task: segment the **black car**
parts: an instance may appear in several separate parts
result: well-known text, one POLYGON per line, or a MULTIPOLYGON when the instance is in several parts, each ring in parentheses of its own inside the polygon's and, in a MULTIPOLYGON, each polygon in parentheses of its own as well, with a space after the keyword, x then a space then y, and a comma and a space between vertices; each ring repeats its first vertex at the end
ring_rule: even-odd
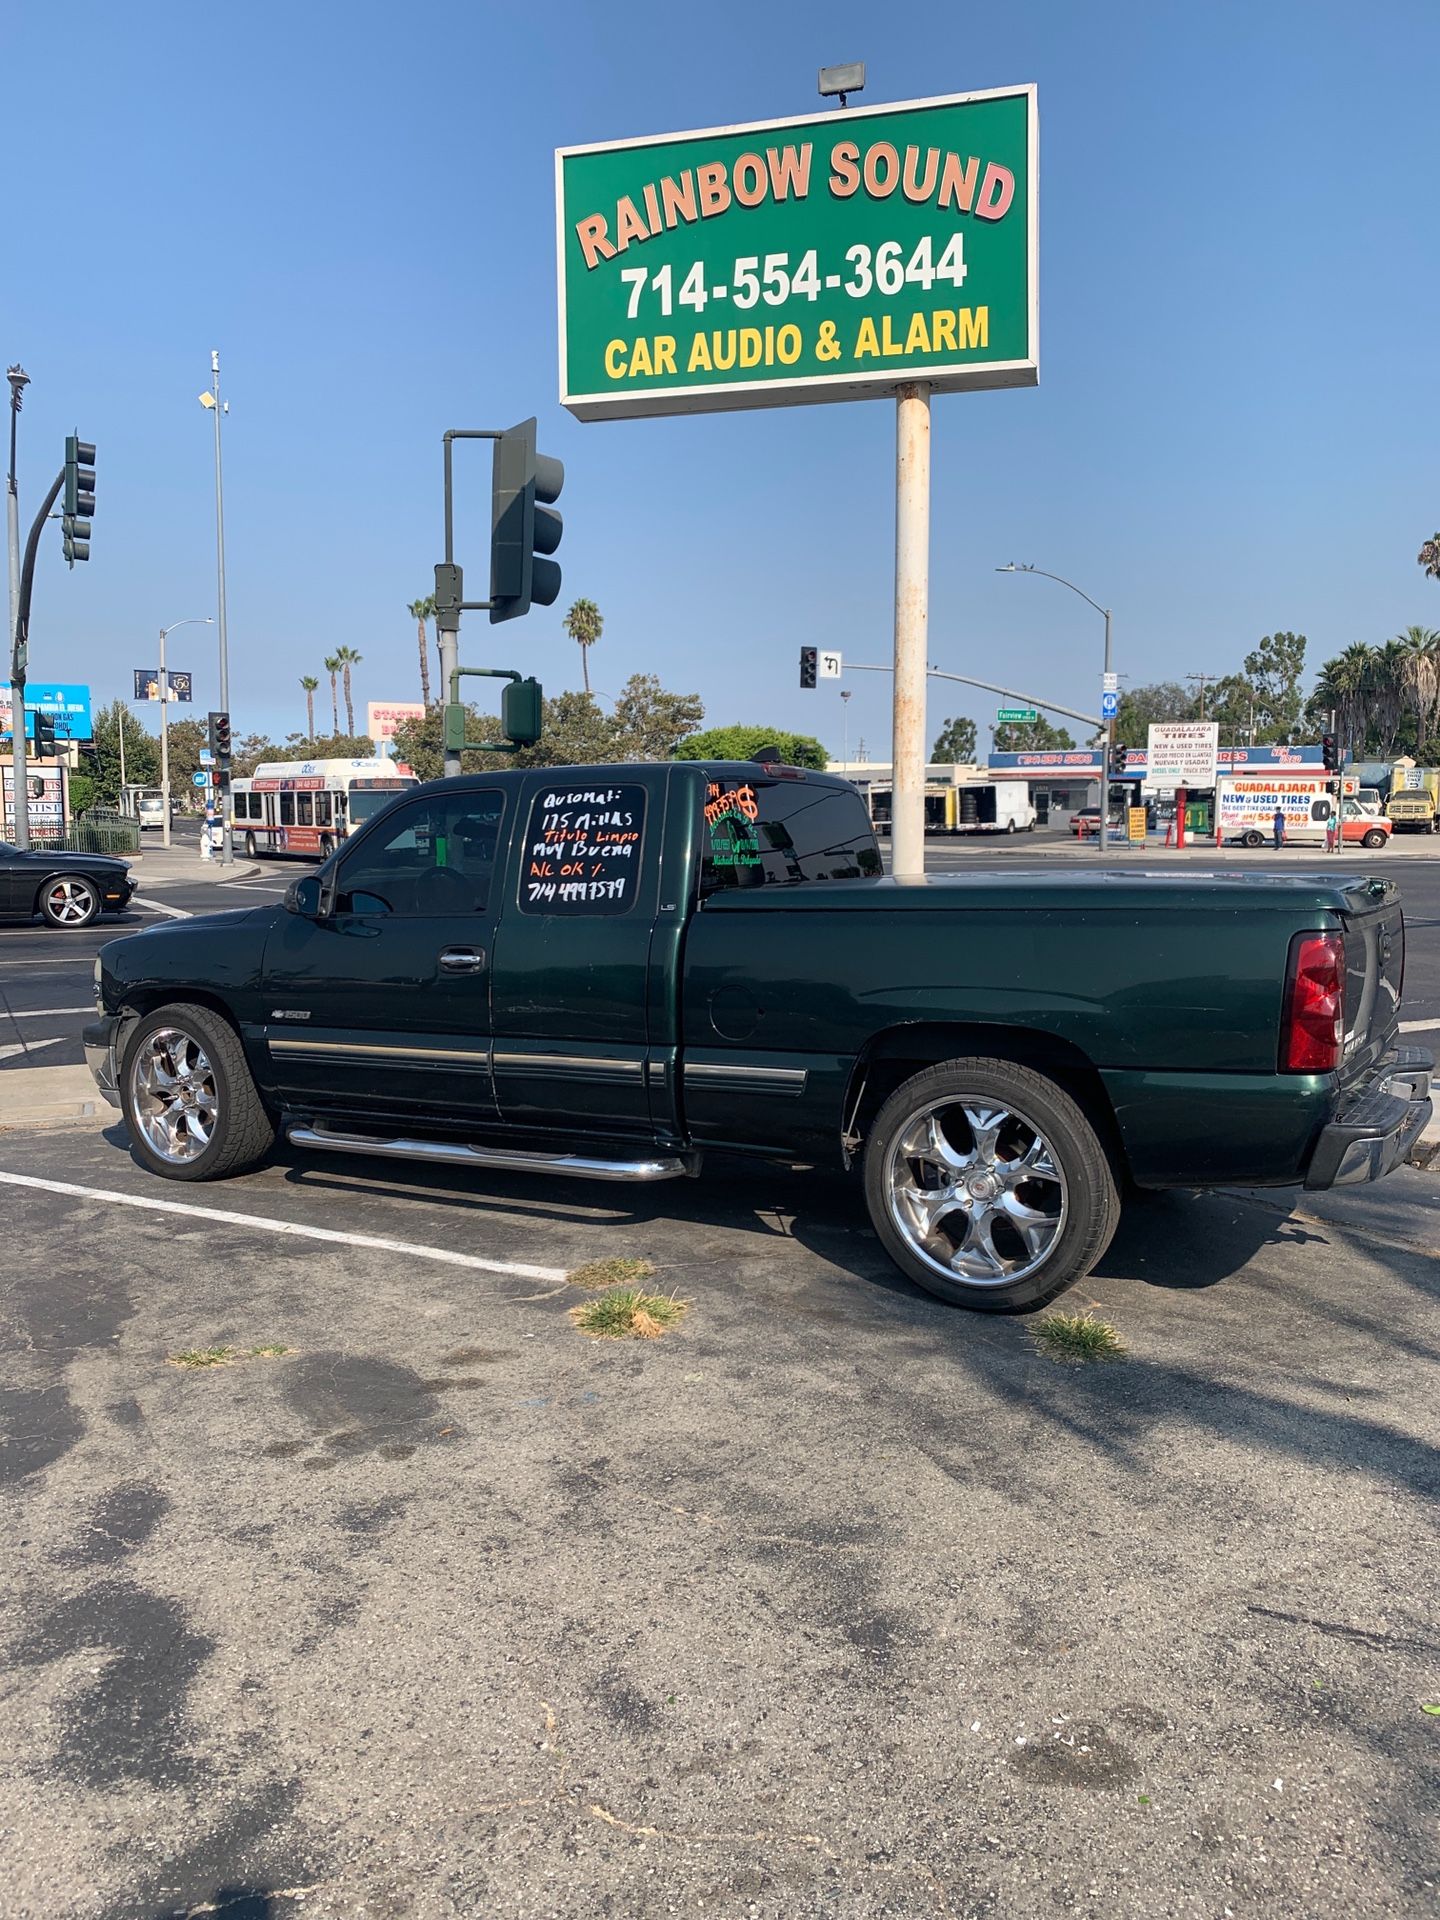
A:
POLYGON ((126 861, 104 855, 50 851, 43 847, 22 851, 10 843, 0 842, 0 919, 31 920, 37 915, 56 928, 77 929, 90 925, 103 913, 124 910, 137 888, 126 861))

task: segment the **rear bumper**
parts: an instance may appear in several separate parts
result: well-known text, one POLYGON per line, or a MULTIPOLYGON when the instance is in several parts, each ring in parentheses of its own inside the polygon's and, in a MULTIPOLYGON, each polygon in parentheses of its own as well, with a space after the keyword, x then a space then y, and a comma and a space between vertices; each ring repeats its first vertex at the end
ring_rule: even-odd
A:
POLYGON ((82 1043, 86 1060, 102 1096, 113 1107, 119 1109, 117 1039, 120 1022, 116 1016, 105 1016, 86 1025, 82 1032, 82 1043))
POLYGON ((1431 1082, 1435 1064, 1433 1055, 1424 1049, 1401 1048, 1385 1062, 1379 1074, 1320 1133, 1304 1183, 1309 1191, 1370 1182, 1384 1177, 1407 1160, 1414 1143, 1432 1117, 1431 1082))

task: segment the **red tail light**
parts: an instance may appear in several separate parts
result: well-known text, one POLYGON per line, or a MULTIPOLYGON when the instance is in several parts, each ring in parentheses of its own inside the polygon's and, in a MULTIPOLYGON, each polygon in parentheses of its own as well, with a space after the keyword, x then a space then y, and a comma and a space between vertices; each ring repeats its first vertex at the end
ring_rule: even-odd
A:
POLYGON ((1331 1072, 1338 1068, 1343 1053, 1345 965, 1344 938, 1341 933, 1297 934, 1290 947, 1280 1053, 1282 1070, 1311 1073, 1331 1072))

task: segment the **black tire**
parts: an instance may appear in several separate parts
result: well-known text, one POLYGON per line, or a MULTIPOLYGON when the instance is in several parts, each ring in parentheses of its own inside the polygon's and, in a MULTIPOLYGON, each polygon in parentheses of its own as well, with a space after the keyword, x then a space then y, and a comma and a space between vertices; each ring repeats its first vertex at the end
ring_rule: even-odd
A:
POLYGON ((101 894, 95 883, 83 874, 62 874, 48 876, 37 894, 36 909, 47 924, 59 930, 77 931, 89 926, 98 918, 102 910, 101 894))
POLYGON ((163 1006, 141 1020, 127 1039, 120 1075, 121 1104, 135 1155, 148 1170, 170 1180, 195 1181, 221 1179, 247 1170, 263 1159, 274 1146, 277 1130, 255 1087, 238 1035, 223 1017, 207 1008, 185 1003, 163 1006), (204 1052, 213 1086, 215 1119, 208 1143, 187 1160, 167 1158, 153 1147, 136 1113, 133 1077, 140 1055, 155 1034, 166 1029, 178 1031, 204 1052))
POLYGON ((1251 830, 1244 833, 1241 837, 1241 843, 1244 848, 1257 849, 1264 846, 1264 836, 1260 832, 1251 830))
POLYGON ((896 1265, 919 1286, 948 1303, 984 1312, 1013 1312, 1038 1307, 1089 1273, 1112 1239, 1121 1213, 1116 1171, 1096 1130, 1074 1098, 1035 1070, 997 1058, 958 1058, 924 1070, 903 1083, 884 1104, 870 1131, 864 1162, 865 1199, 876 1232, 896 1265), (976 1283, 951 1272, 907 1238, 890 1206, 890 1168, 902 1137, 929 1107, 962 1102, 1007 1109, 1022 1131, 1042 1135, 1063 1186, 1058 1228, 1043 1254, 1017 1280, 976 1283))
POLYGON ((1388 844, 1388 837, 1382 830, 1373 829, 1366 832, 1363 837, 1363 845, 1371 850, 1383 848, 1388 844))
POLYGON ((252 832, 247 831, 244 841, 244 852, 247 859, 254 860, 257 856, 257 844, 255 836, 252 832))

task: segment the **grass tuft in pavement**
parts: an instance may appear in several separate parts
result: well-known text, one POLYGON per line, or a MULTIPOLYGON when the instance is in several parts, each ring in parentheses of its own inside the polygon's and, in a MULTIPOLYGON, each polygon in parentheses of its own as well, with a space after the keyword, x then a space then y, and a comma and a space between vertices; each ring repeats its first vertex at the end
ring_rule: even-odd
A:
POLYGON ((1124 1357, 1125 1348, 1116 1329, 1107 1322, 1096 1320, 1091 1313, 1050 1313, 1035 1322, 1029 1330, 1040 1351, 1061 1362, 1075 1365, 1124 1357))
POLYGON ((293 1350, 283 1343, 269 1343, 244 1351, 226 1346, 218 1346, 202 1349, 187 1350, 167 1356, 168 1362, 177 1367, 188 1370, 200 1370, 224 1366, 249 1358, 277 1357, 289 1354, 293 1350))
POLYGON ((587 1290, 597 1290, 626 1285, 632 1286, 652 1276, 655 1271, 654 1264, 648 1260, 636 1258, 613 1257, 587 1263, 568 1272, 566 1277, 569 1284, 587 1290))
POLYGON ((671 1296, 649 1294, 632 1287, 614 1289, 570 1311, 570 1318, 580 1331, 596 1338, 657 1338, 680 1320, 690 1304, 671 1296))

